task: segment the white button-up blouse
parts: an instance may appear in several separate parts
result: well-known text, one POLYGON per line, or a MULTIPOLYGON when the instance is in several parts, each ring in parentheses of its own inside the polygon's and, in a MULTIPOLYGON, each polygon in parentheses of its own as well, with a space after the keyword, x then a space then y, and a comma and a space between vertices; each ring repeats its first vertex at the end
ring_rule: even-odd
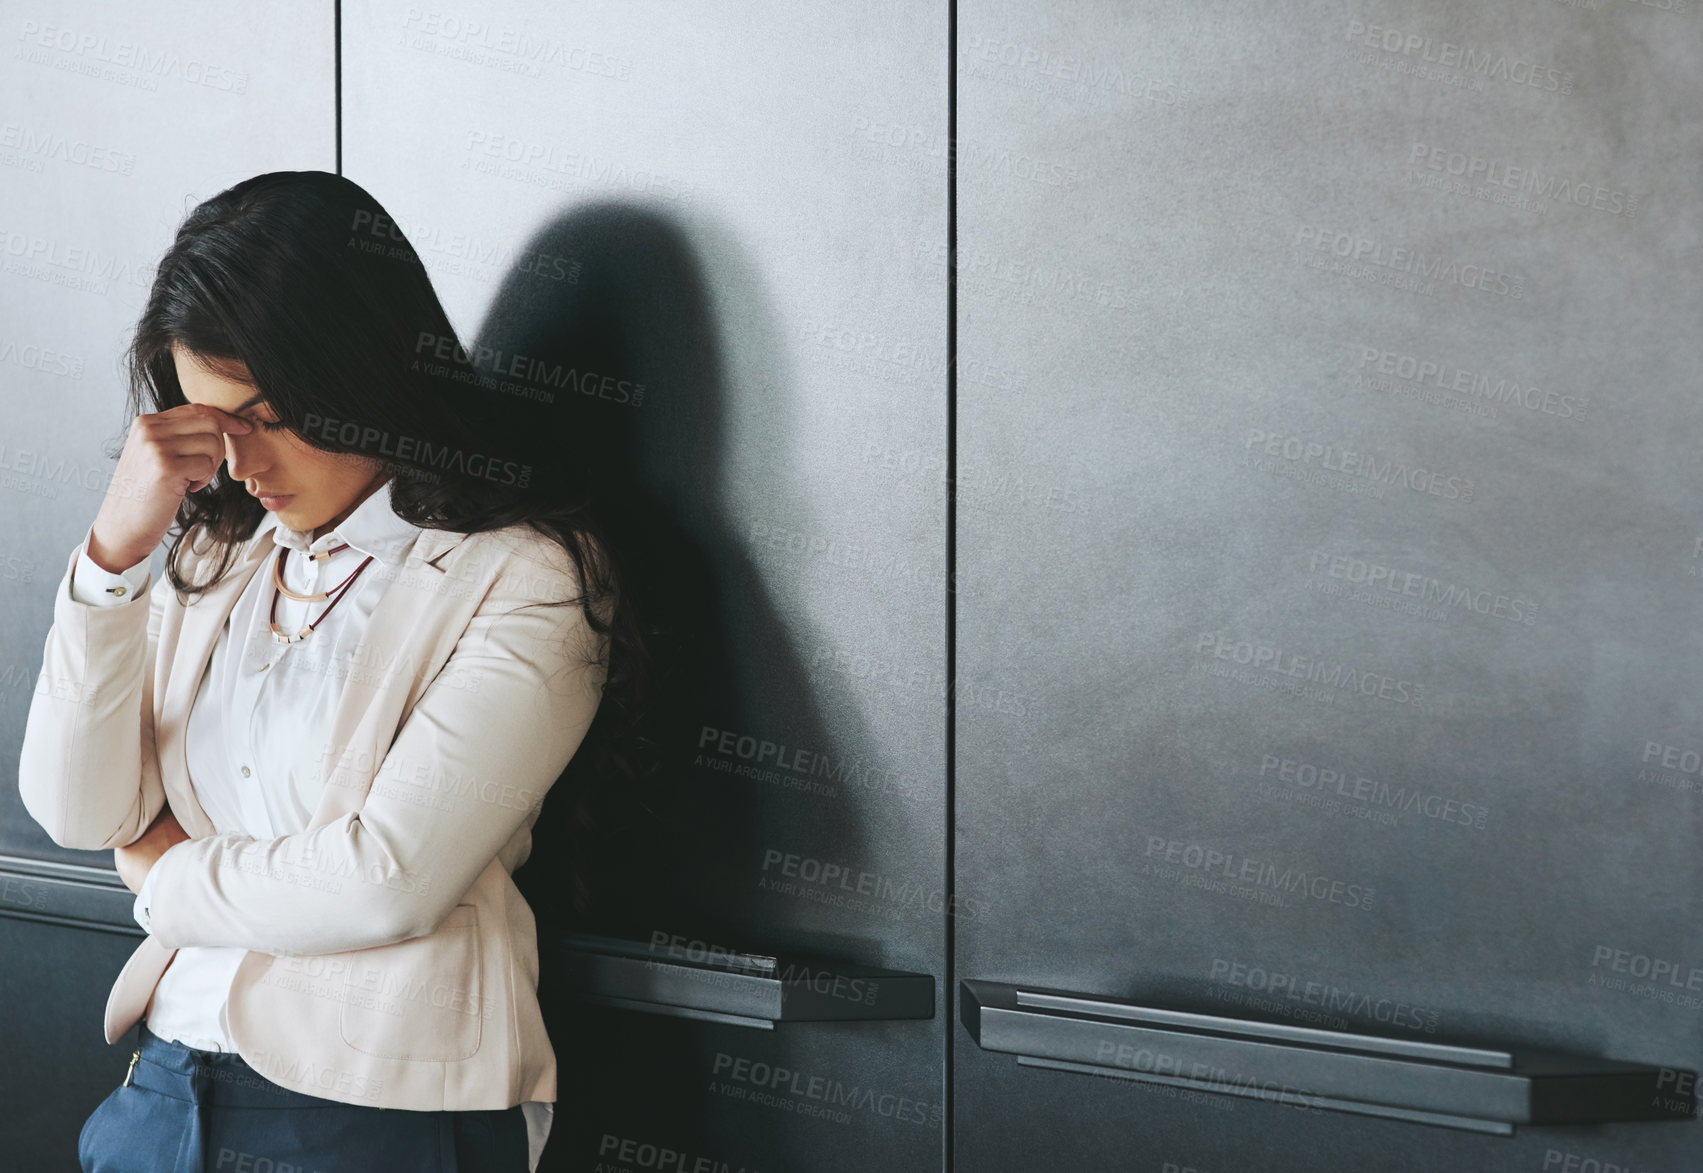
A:
MULTIPOLYGON (((219 833, 267 839, 306 831, 323 785, 324 730, 330 730, 349 672, 363 669, 352 660, 386 582, 378 567, 399 572, 421 529, 394 513, 383 485, 361 502, 339 526, 315 539, 288 528, 268 512, 256 533, 272 532, 276 545, 303 553, 286 555, 284 584, 299 594, 331 592, 371 555, 373 560, 313 632, 299 643, 281 644, 272 637, 268 616, 274 592, 271 555, 248 584, 218 638, 191 710, 185 742, 188 769, 197 798, 219 833), (319 562, 305 556, 344 543, 349 546, 319 562)), ((246 950, 240 947, 179 947, 144 1012, 150 1032, 201 1050, 235 1051, 225 1014, 227 991, 246 950)), ((88 605, 147 605, 150 573, 147 560, 114 575, 88 560, 84 538, 72 575, 72 598, 88 605)), ((553 1103, 534 1101, 523 1104, 529 1134, 530 1168, 535 1171, 553 1120, 553 1103)), ((297 601, 278 593, 277 623, 293 635, 324 612, 329 603, 297 601)), ((146 930, 154 870, 135 898, 134 916, 146 930)))

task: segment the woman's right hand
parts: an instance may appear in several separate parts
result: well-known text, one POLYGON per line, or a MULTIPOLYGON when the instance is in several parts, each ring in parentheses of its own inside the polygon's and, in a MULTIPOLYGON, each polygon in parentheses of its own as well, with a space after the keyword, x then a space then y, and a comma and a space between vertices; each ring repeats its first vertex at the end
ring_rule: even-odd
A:
POLYGON ((239 417, 209 405, 188 403, 161 412, 138 415, 132 425, 89 539, 86 555, 101 568, 117 574, 147 559, 171 527, 184 496, 209 484, 226 457, 224 434, 248 434, 253 426, 239 417))
POLYGON ((115 871, 132 892, 139 893, 149 871, 155 862, 171 847, 190 838, 173 813, 168 802, 143 834, 133 843, 114 849, 115 871))

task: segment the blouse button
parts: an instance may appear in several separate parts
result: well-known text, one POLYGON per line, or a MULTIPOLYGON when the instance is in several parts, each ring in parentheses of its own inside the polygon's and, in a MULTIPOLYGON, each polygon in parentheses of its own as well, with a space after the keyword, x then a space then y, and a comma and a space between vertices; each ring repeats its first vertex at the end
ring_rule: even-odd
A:
POLYGON ((242 774, 245 778, 251 776, 251 769, 245 765, 241 767, 242 774))

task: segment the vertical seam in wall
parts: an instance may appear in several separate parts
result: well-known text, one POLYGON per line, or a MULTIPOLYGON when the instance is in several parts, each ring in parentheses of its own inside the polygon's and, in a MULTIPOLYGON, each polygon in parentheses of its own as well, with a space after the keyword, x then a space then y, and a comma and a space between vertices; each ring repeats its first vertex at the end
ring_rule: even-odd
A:
MULTIPOLYGON (((946 379, 946 402, 945 635, 947 676, 951 686, 946 690, 945 787, 944 805, 946 890, 955 897, 956 881, 955 856, 956 789, 955 784, 955 735, 957 694, 955 578, 956 548, 956 261, 956 54, 957 20, 956 0, 948 0, 947 118, 948 122, 947 185, 946 379)), ((945 1172, 952 1173, 954 1165, 954 1054, 957 993, 955 971, 956 899, 950 896, 945 902, 945 1006, 942 1117, 945 1172)))
POLYGON ((341 0, 333 0, 334 16, 334 71, 335 173, 341 177, 343 173, 342 150, 342 97, 341 74, 341 0))

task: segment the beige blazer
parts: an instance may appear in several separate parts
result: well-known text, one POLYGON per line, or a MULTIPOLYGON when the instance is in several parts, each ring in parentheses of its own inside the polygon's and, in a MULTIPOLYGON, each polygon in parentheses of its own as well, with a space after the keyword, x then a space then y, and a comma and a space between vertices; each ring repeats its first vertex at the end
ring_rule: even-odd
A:
MULTIPOLYGON (((303 732, 323 741, 325 787, 307 831, 270 840, 218 834, 191 789, 183 743, 189 711, 219 633, 251 576, 272 571, 270 530, 248 539, 228 576, 185 609, 164 580, 154 584, 149 602, 99 608, 76 602, 69 592, 74 553, 61 580, 23 742, 18 783, 26 810, 61 846, 102 851, 135 842, 167 802, 190 837, 159 857, 149 913, 152 930, 122 968, 105 1006, 104 1037, 113 1044, 139 1019, 177 947, 246 947, 227 997, 228 1028, 242 1058, 272 1082, 329 1100, 415 1110, 497 1109, 556 1097, 556 1064, 537 1001, 538 956, 534 916, 510 877, 529 854, 539 803, 581 743, 601 698, 608 653, 576 606, 527 608, 526 604, 574 597, 578 580, 562 547, 524 526, 476 535, 423 530, 400 571, 380 572, 387 586, 351 662, 331 667, 349 678, 331 729, 303 732)), ((207 552, 184 552, 190 572, 207 552)))

